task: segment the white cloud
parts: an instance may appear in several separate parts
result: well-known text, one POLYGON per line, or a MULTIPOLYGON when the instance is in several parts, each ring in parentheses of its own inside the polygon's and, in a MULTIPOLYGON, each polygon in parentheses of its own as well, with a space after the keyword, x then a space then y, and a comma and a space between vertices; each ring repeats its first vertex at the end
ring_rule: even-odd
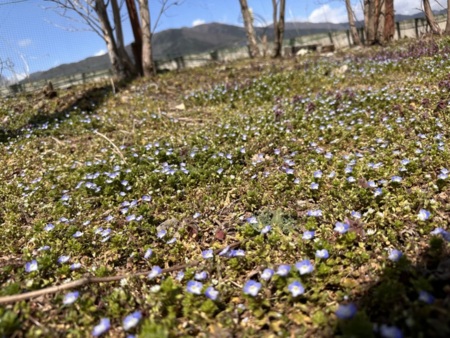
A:
MULTIPOLYGON (((422 4, 422 0, 396 0, 394 3, 395 10, 396 14, 400 14, 409 15, 422 11, 423 7, 422 4)), ((430 4, 432 8, 432 10, 440 10, 445 9, 439 3, 439 2, 444 4, 445 1, 430 1, 430 4)))
POLYGON ((100 50, 94 54, 94 56, 98 56, 106 54, 106 50, 102 49, 100 50))
POLYGON ((26 47, 30 45, 31 45, 32 41, 31 39, 22 39, 24 40, 19 40, 18 43, 19 46, 22 47, 26 47))
POLYGON ((197 19, 193 21, 192 24, 193 27, 200 25, 205 24, 205 20, 201 19, 197 19))
POLYGON ((348 18, 347 13, 344 6, 333 8, 326 4, 316 9, 309 15, 308 20, 309 21, 314 23, 323 22, 338 23, 347 22, 348 18))

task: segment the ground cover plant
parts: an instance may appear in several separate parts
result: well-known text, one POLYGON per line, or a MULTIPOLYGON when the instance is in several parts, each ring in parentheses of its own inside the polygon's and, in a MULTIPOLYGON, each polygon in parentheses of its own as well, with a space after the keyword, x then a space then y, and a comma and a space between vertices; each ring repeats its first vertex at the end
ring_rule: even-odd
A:
POLYGON ((59 92, 58 99, 47 100, 32 95, 3 98, 0 104, 0 182, 0 336, 9 336, 220 337, 327 336, 408 337, 449 337, 450 329, 449 189, 449 161, 450 39, 402 42, 390 47, 337 54, 332 59, 314 56, 301 59, 249 61, 161 75, 155 83, 137 79, 114 94, 112 88, 98 84, 59 92), (28 298, 29 292, 62 285, 60 290, 28 298))

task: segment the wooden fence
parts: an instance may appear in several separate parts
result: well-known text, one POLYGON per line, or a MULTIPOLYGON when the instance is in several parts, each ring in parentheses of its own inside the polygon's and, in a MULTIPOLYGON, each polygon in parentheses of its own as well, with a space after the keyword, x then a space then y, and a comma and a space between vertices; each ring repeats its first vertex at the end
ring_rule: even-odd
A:
MULTIPOLYGON (((239 59, 243 59, 249 56, 247 46, 239 47, 211 51, 211 52, 192 55, 182 56, 166 60, 159 60, 155 61, 156 66, 158 71, 169 71, 202 66, 214 62, 227 62, 239 59)), ((75 85, 104 80, 110 78, 112 71, 108 69, 99 71, 86 73, 81 73, 69 76, 54 78, 32 82, 12 85, 5 87, 0 87, 0 95, 12 95, 21 92, 29 92, 41 90, 49 80, 53 83, 54 88, 66 88, 75 85)), ((284 53, 287 54, 302 47, 313 46, 326 46, 333 45, 333 48, 338 49, 349 47, 353 45, 353 43, 350 32, 346 31, 332 32, 301 36, 284 41, 284 53)), ((417 18, 400 22, 396 22, 396 34, 394 39, 413 38, 417 38, 428 32, 429 28, 426 22, 425 18, 417 18)), ((441 28, 445 28, 447 17, 444 15, 439 15, 436 19, 441 28)), ((260 44, 260 49, 266 48, 269 52, 274 44, 269 43, 265 46, 260 44)), ((365 32, 363 28, 358 30, 362 41, 364 41, 365 32)))

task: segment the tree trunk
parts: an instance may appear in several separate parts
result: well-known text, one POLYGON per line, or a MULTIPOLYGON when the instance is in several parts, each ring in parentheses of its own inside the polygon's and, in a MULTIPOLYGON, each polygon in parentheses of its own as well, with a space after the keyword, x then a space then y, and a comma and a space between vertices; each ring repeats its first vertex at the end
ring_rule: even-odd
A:
POLYGON ((433 13, 431 9, 430 2, 429 0, 423 0, 423 4, 426 18, 427 22, 430 27, 432 33, 440 35, 441 34, 441 30, 437 23, 436 22, 433 13))
POLYGON ((395 26, 394 5, 394 0, 384 0, 385 2, 385 23, 384 38, 386 42, 392 41, 394 39, 395 31, 395 26))
POLYGON ((357 30, 355 23, 355 18, 353 10, 351 6, 351 4, 350 0, 345 0, 346 7, 348 16, 350 30, 352 37, 354 45, 355 45, 359 46, 361 43, 357 30))
POLYGON ((279 36, 278 31, 278 5, 277 0, 272 0, 273 12, 273 25, 274 35, 274 39, 275 47, 277 44, 277 37, 279 36))
POLYGON ((152 48, 152 38, 150 13, 149 9, 148 0, 138 0, 140 10, 140 14, 142 30, 142 64, 143 72, 145 77, 150 77, 155 74, 155 70, 153 61, 152 48))
POLYGON ((366 33, 366 42, 368 45, 372 45, 376 43, 377 21, 377 1, 375 0, 364 0, 365 27, 366 33))
POLYGON ((136 73, 136 69, 128 54, 125 49, 123 34, 122 27, 120 9, 118 5, 117 0, 110 0, 112 5, 113 15, 115 28, 116 44, 119 56, 123 61, 130 73, 136 73))
POLYGON ((445 32, 446 34, 450 34, 450 0, 447 0, 447 18, 445 32))
POLYGON ((386 15, 385 0, 379 0, 379 2, 377 8, 377 15, 376 36, 376 42, 382 45, 385 43, 385 23, 386 15))
POLYGON ((277 6, 276 0, 272 0, 274 11, 274 18, 276 18, 278 13, 278 19, 274 21, 275 39, 275 43, 273 57, 278 58, 282 56, 282 45, 284 33, 285 23, 285 12, 286 0, 279 0, 279 12, 277 6))
POLYGON ((131 74, 128 73, 124 64, 118 52, 111 25, 108 17, 106 8, 105 3, 101 0, 96 0, 95 3, 94 9, 98 16, 99 20, 102 30, 103 36, 107 46, 109 57, 111 62, 114 75, 120 80, 124 79, 131 74))
POLYGON ((242 14, 248 42, 249 52, 251 58, 259 57, 260 55, 259 48, 258 48, 254 30, 253 25, 253 19, 248 6, 247 1, 248 0, 238 0, 240 1, 241 9, 242 14))

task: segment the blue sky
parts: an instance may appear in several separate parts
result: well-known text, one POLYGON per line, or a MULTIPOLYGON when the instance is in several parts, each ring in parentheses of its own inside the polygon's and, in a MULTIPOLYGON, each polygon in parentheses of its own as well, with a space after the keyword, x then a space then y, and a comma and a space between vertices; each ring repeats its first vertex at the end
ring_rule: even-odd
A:
MULTIPOLYGON (((3 62, 3 76, 10 78, 22 78, 27 74, 37 71, 48 69, 60 64, 73 62, 107 51, 103 40, 94 33, 86 30, 86 26, 67 20, 48 7, 52 7, 51 2, 40 0, 0 0, 0 58, 3 62), (11 61, 9 65, 5 65, 5 60, 11 61), (17 3, 9 4, 16 1, 22 1, 17 3)), ((199 24, 213 22, 219 22, 236 25, 241 25, 239 0, 184 0, 181 5, 171 7, 167 13, 161 17, 157 31, 170 28, 189 27, 199 24)), ((328 1, 324 0, 287 0, 286 16, 288 21, 337 22, 346 22, 346 15, 343 0, 328 1)), ((261 25, 271 23, 272 11, 271 0, 248 0, 249 5, 259 19, 255 23, 261 25)), ((412 14, 420 8, 420 0, 395 0, 396 12, 404 14, 412 14)), ((160 0, 149 0, 153 21, 160 9, 160 0)), ((124 24, 125 43, 130 43, 133 39, 131 30, 128 20, 124 24)), ((361 13, 359 0, 354 1, 356 13, 361 13)), ((439 7, 433 0, 434 6, 439 7)))

